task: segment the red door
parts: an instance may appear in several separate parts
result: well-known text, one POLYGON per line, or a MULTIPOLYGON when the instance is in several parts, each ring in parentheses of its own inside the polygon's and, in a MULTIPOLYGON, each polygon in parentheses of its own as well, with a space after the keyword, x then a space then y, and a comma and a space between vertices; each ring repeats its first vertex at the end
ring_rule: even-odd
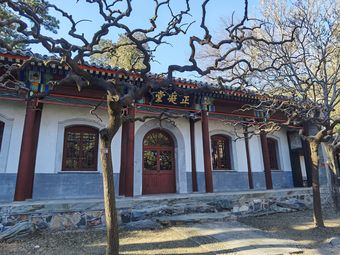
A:
POLYGON ((143 175, 142 194, 176 193, 175 176, 175 172, 174 145, 173 140, 170 135, 163 131, 159 129, 155 129, 146 134, 144 138, 143 145, 143 175))

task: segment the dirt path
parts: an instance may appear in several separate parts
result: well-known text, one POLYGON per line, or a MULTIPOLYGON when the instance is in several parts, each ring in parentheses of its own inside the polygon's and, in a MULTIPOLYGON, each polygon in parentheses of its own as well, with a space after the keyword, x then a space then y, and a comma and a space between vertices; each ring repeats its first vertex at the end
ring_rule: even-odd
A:
MULTIPOLYGON (((178 226, 156 230, 132 231, 122 231, 120 236, 121 254, 197 254, 201 255, 222 254, 234 254, 238 255, 249 254, 296 254, 321 255, 340 254, 340 250, 335 249, 328 244, 328 238, 340 235, 340 216, 328 211, 326 215, 327 230, 316 230, 312 228, 312 217, 310 211, 301 212, 240 219, 242 223, 234 222, 197 224, 186 226, 178 226)), ((67 232, 48 234, 36 234, 21 240, 0 243, 0 255, 43 254, 53 255, 72 254, 78 255, 89 254, 105 254, 105 232, 101 230, 93 230, 91 231, 67 232)))

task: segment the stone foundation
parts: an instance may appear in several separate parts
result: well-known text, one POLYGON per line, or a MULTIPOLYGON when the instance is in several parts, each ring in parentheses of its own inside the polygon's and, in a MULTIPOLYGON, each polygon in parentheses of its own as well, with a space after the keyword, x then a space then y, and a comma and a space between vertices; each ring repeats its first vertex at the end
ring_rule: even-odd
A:
MULTIPOLYGON (((226 193, 194 194, 184 194, 145 196, 133 198, 117 198, 118 221, 121 225, 132 222, 149 219, 156 219, 157 217, 177 215, 185 215, 199 213, 228 212, 231 218, 272 213, 294 211, 311 207, 312 203, 312 192, 310 188, 301 188, 299 189, 292 189, 226 193)), ((33 201, 17 202, 0 205, 0 233, 8 229, 21 222, 27 222, 34 225, 34 229, 54 231, 61 230, 81 229, 105 226, 105 221, 103 209, 103 201, 99 199, 88 199, 84 200, 65 200, 33 201)), ((327 189, 322 189, 322 201, 326 204, 330 199, 327 189)))

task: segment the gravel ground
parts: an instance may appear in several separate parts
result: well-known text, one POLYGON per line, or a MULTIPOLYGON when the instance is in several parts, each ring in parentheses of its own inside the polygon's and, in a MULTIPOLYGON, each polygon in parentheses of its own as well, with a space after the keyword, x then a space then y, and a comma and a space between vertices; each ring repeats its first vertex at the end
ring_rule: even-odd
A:
MULTIPOLYGON (((22 240, 0 243, 0 254, 3 255, 43 254, 54 255, 66 255, 70 254, 75 255, 86 254, 105 254, 105 234, 104 230, 89 230, 91 231, 63 232, 48 234, 35 234, 22 240)), ((202 253, 200 246, 193 241, 187 240, 177 232, 170 228, 165 229, 137 231, 122 231, 120 234, 120 248, 121 254, 204 254, 212 254, 210 253, 202 253)))
MULTIPOLYGON (((327 229, 318 230, 313 228, 312 221, 312 211, 306 211, 257 217, 252 217, 240 219, 241 222, 256 228, 268 231, 278 238, 292 239, 298 241, 303 247, 315 249, 319 251, 324 249, 330 237, 340 236, 340 214, 336 214, 332 211, 328 210, 325 215, 327 229)), ((77 255, 84 254, 105 254, 105 232, 102 230, 89 230, 83 231, 64 232, 45 234, 47 233, 38 233, 20 240, 0 243, 0 255, 44 254, 53 255, 73 254, 77 255)), ((198 254, 202 255, 217 254, 224 254, 204 250, 194 239, 183 236, 172 228, 165 228, 157 230, 129 231, 122 231, 120 235, 121 254, 198 254)), ((305 254, 316 254, 306 249, 305 254)))

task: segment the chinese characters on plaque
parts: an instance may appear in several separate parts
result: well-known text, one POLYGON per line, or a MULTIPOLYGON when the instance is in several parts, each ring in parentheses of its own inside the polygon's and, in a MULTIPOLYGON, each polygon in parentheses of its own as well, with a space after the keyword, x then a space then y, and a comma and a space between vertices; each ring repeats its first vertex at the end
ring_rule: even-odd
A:
POLYGON ((166 92, 162 90, 160 90, 152 93, 152 97, 153 97, 151 101, 154 103, 158 104, 162 104, 180 106, 190 106, 191 102, 190 100, 190 96, 186 95, 181 95, 179 94, 175 91, 170 92, 166 92))

